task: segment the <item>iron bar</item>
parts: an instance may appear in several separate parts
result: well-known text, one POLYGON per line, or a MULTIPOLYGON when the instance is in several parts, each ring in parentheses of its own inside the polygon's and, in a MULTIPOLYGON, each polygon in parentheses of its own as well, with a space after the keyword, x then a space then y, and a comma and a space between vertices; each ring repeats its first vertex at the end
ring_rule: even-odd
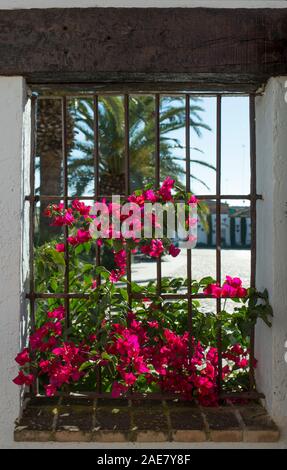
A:
MULTIPOLYGON (((51 299, 49 298, 62 299, 68 298, 73 299, 91 299, 93 298, 92 294, 86 293, 44 293, 36 292, 34 293, 26 294, 26 298, 30 300, 33 296, 36 299, 51 299)), ((188 300, 188 294, 186 293, 181 294, 165 293, 160 294, 161 299, 166 300, 188 300)), ((213 296, 202 293, 198 293, 196 294, 191 294, 192 299, 214 299, 213 296)), ((132 298, 140 300, 140 299, 147 298, 145 294, 132 293, 132 298)), ((151 299, 153 297, 150 295, 151 299)), ((230 297, 226 297, 227 299, 230 297)))
MULTIPOLYGON (((64 196, 65 196, 64 205, 66 210, 68 207, 68 203, 67 199, 68 193, 68 162, 67 139, 67 101, 64 96, 62 99, 62 154, 63 160, 64 196)), ((69 242, 68 244, 69 231, 68 226, 64 226, 64 237, 65 251, 64 255, 65 261, 64 286, 65 295, 69 293, 69 242)), ((69 299, 68 295, 65 299, 65 335, 67 338, 67 331, 70 326, 70 306, 69 299)))
MULTIPOLYGON (((192 339, 193 327, 193 322, 192 299, 192 253, 191 249, 187 249, 187 286, 188 308, 188 320, 189 342, 189 346, 190 360, 193 352, 193 343, 192 339)), ((191 181, 191 171, 190 138, 190 97, 187 93, 185 107, 186 105, 185 114, 185 130, 186 152, 186 191, 189 193, 191 189, 190 185, 191 181)))
MULTIPOLYGON (((25 200, 29 202, 34 202, 32 201, 38 202, 42 200, 48 200, 46 201, 53 200, 65 200, 72 201, 76 199, 85 200, 92 200, 103 199, 103 198, 107 199, 111 199, 112 195, 100 194, 95 196, 94 195, 90 195, 76 196, 78 195, 71 196, 67 196, 53 195, 55 196, 47 195, 33 195, 25 196, 25 200)), ((242 200, 240 199, 246 200, 250 200, 255 197, 256 200, 261 200, 263 199, 262 195, 258 194, 253 195, 249 194, 231 195, 210 195, 194 195, 200 200, 242 200)), ((120 198, 126 198, 126 194, 122 194, 120 198)))
MULTIPOLYGON (((160 95, 157 93, 155 96, 155 186, 157 190, 160 186, 160 129, 160 95)), ((161 255, 157 259, 157 292, 159 296, 162 288, 162 264, 161 255)))
MULTIPOLYGON (((124 100, 124 105, 125 127, 125 196, 127 197, 130 193, 130 130, 129 107, 129 95, 125 93, 124 100)), ((126 251, 127 259, 127 281, 128 303, 131 308, 132 298, 132 293, 131 284, 132 280, 131 265, 131 250, 127 247, 126 251)))
MULTIPOLYGON (((249 115, 250 127, 250 158, 251 188, 251 205, 250 209, 251 215, 251 275, 250 284, 252 288, 256 288, 256 248, 257 226, 257 209, 256 205, 257 201, 256 194, 256 180, 257 176, 256 169, 256 127, 255 104, 255 96, 250 94, 249 101, 249 109, 250 117, 249 115)), ((250 334, 250 360, 249 364, 250 388, 252 391, 255 387, 254 361, 255 349, 255 329, 253 325, 250 334)))
MULTIPOLYGON (((97 200, 100 192, 100 176, 99 167, 100 163, 99 146, 99 104, 98 95, 95 95, 93 100, 94 120, 94 194, 97 200)), ((102 369, 100 365, 98 365, 95 370, 96 376, 96 389, 98 393, 102 393, 102 369)), ((101 249, 97 242, 96 244, 96 267, 100 266, 101 262, 101 249)), ((101 276, 99 273, 96 277, 99 286, 101 283, 101 276)))
MULTIPOLYGON (((29 204, 29 277, 29 290, 32 294, 29 300, 30 310, 30 319, 31 333, 34 333, 36 327, 35 308, 35 296, 33 295, 35 288, 35 280, 34 257, 35 229, 35 203, 34 201, 29 204)), ((35 189, 35 165, 36 143, 36 134, 37 106, 36 96, 32 95, 31 100, 31 130, 30 153, 30 193, 34 195, 35 189)), ((38 381, 37 381, 29 387, 31 393, 35 395, 38 391, 38 381)), ((35 358, 35 352, 30 349, 30 354, 33 361, 35 358)))
MULTIPOLYGON (((220 94, 217 98, 216 137, 216 193, 217 197, 216 202, 216 276, 217 284, 221 286, 221 202, 219 197, 221 193, 221 110, 222 99, 220 94)), ((218 393, 221 394, 222 384, 222 336, 221 313, 221 299, 217 297, 216 301, 217 321, 218 321, 217 336, 218 360, 218 393)))
MULTIPOLYGON (((36 140, 36 121, 37 117, 36 110, 37 109, 36 105, 37 103, 36 98, 33 94, 31 100, 31 140, 30 163, 30 193, 34 195, 35 189, 35 162, 36 140)), ((29 240, 29 275, 30 283, 29 287, 30 293, 34 293, 35 287, 35 280, 34 259, 35 225, 35 203, 34 201, 30 203, 29 212, 30 237, 29 240)), ((35 329, 35 299, 33 295, 30 299, 30 315, 31 329, 33 333, 35 329)))

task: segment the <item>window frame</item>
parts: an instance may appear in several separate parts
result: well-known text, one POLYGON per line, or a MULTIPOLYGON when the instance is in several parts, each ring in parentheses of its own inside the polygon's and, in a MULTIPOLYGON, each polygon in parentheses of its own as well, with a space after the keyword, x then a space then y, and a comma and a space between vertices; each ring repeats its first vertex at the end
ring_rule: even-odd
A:
MULTIPOLYGON (((185 121, 186 156, 186 191, 190 191, 191 162, 190 147, 191 142, 190 129, 190 98, 194 96, 216 97, 216 194, 208 195, 198 195, 198 200, 216 200, 216 280, 221 285, 221 202, 225 199, 231 200, 244 199, 250 201, 251 235, 251 273, 250 286, 255 288, 256 280, 256 209, 257 201, 263 198, 256 192, 256 145, 255 132, 256 128, 255 107, 256 92, 242 91, 242 85, 238 88, 238 92, 221 90, 217 86, 215 91, 207 86, 194 92, 194 85, 189 86, 180 84, 151 84, 121 83, 123 84, 59 85, 40 85, 31 87, 31 151, 30 174, 30 194, 25 197, 25 201, 30 204, 29 219, 30 223, 29 259, 30 279, 29 291, 26 296, 30 303, 30 318, 32 332, 35 328, 35 303, 37 299, 57 298, 64 300, 66 314, 65 319, 65 329, 70 328, 70 319, 69 302, 71 298, 85 299, 90 294, 72 293, 69 289, 69 272, 68 227, 64 227, 65 257, 64 292, 59 294, 35 292, 34 251, 35 217, 35 204, 42 200, 52 201, 59 200, 63 201, 66 209, 69 202, 77 197, 81 200, 95 200, 108 195, 99 195, 99 135, 98 116, 99 96, 106 95, 124 96, 125 134, 125 192, 124 197, 130 194, 129 111, 129 95, 151 95, 155 96, 155 184, 157 188, 160 183, 160 97, 176 95, 185 97, 186 116, 185 121), (221 193, 222 97, 227 96, 249 96, 250 156, 250 194, 225 195, 221 193), (75 98, 93 98, 95 127, 94 135, 95 190, 93 196, 69 196, 68 185, 67 119, 68 106, 67 100, 75 98), (64 190, 62 195, 35 195, 36 110, 37 106, 37 99, 61 99, 62 115, 62 152, 64 183, 64 190)), ((221 399, 231 396, 250 399, 261 397, 256 390, 254 371, 255 330, 253 327, 250 339, 250 358, 249 391, 241 393, 223 393, 222 388, 222 331, 220 319, 221 305, 221 299, 216 299, 216 310, 219 321, 217 344, 219 353, 218 366, 218 388, 221 399)), ((184 299, 188 301, 188 331, 192 334, 193 311, 192 300, 203 298, 203 294, 193 294, 191 285, 192 277, 192 250, 187 250, 187 292, 183 294, 161 294, 161 282, 162 278, 161 259, 157 259, 157 289, 162 298, 171 300, 184 299)), ((128 298, 131 304, 133 296, 130 285, 131 277, 131 257, 128 253, 127 281, 128 298)), ((100 247, 96 249, 96 263, 100 265, 100 247)), ((97 389, 96 396, 102 396, 100 382, 97 389)))

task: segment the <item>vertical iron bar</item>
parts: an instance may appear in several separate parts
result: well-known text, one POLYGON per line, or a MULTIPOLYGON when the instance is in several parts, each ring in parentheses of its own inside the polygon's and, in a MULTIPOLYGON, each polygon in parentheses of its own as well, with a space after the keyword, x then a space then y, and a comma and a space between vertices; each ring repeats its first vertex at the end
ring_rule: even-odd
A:
MULTIPOLYGON (((256 126, 255 103, 255 95, 253 94, 249 96, 250 141, 250 161, 251 183, 251 209, 250 207, 251 215, 251 262, 251 287, 255 289, 256 283, 256 247, 257 225, 257 204, 256 171, 256 126)), ((254 359, 255 349, 255 329, 253 326, 250 335, 250 359, 249 368, 250 388, 251 390, 255 388, 254 359)))
MULTIPOLYGON (((99 167, 100 163, 99 144, 99 104, 98 95, 94 95, 94 101, 93 105, 94 109, 94 195, 96 199, 99 197, 100 191, 100 180, 99 167)), ((100 267, 101 259, 101 253, 100 246, 96 243, 96 265, 100 267)), ((97 279, 99 284, 101 283, 101 277, 99 274, 97 279)))
MULTIPOLYGON (((192 253, 191 249, 187 249, 187 276, 188 312, 188 321, 189 341, 189 345, 190 359, 192 354, 193 348, 192 334, 193 328, 193 323, 192 300, 192 253)), ((186 134, 186 143, 185 141, 186 149, 186 191, 190 193, 191 187, 191 173, 190 150, 190 95, 186 94, 186 116, 185 120, 186 134)))
MULTIPOLYGON (((35 203, 36 205, 35 196, 35 164, 36 142, 36 130, 37 108, 36 96, 31 96, 31 115, 30 156, 30 184, 29 229, 29 280, 30 302, 30 317, 31 333, 34 333, 36 327, 35 310, 35 281, 34 258, 35 229, 35 203)), ((30 386, 30 393, 36 396, 38 392, 38 380, 30 386)), ((30 350, 31 358, 34 360, 35 352, 30 350)))
MULTIPOLYGON (((130 147, 129 112, 129 95, 125 93, 124 100, 124 104, 125 126, 125 195, 128 196, 130 192, 130 147)), ((131 283, 132 279, 131 272, 131 252, 128 247, 126 251, 127 255, 127 282, 128 302, 130 307, 132 303, 132 298, 131 283)))
MULTIPOLYGON (((98 98, 98 95, 95 95, 93 103, 94 115, 94 195, 97 199, 100 192, 99 187, 100 183, 99 172, 99 119, 98 98)), ((102 369, 100 365, 96 366, 96 389, 98 393, 102 393, 102 369)), ((101 253, 100 246, 96 242, 96 266, 100 266, 101 260, 101 253)), ((101 280, 100 273, 97 277, 97 281, 100 286, 101 280)))
MULTIPOLYGON (((68 198, 67 200, 68 192, 68 163, 67 140, 67 101, 65 95, 62 99, 62 147, 63 169, 63 176, 64 186, 63 184, 64 192, 64 206, 66 210, 68 207, 68 198)), ((65 254, 65 263, 64 286, 64 290, 65 294, 69 294, 69 248, 68 239, 69 233, 68 226, 64 226, 64 232, 65 254)), ((70 326, 70 307, 69 298, 67 297, 64 299, 65 303, 65 335, 67 338, 67 331, 70 326)))
MULTIPOLYGON (((155 98, 155 187, 158 189, 160 185, 160 95, 156 93, 155 98)), ((161 256, 157 260, 157 294, 159 295, 161 294, 162 278, 162 271, 161 256)))
POLYGON ((34 260, 35 216, 35 161, 36 139, 36 121, 37 117, 36 112, 36 97, 32 95, 31 100, 31 139, 30 162, 30 204, 29 221, 30 229, 29 248, 29 252, 30 286, 29 286, 31 298, 30 301, 30 313, 31 329, 33 334, 35 327, 35 299, 34 295, 35 291, 35 281, 34 260))
MULTIPOLYGON (((217 138, 216 147, 216 279, 218 284, 221 285, 221 201, 220 197, 221 191, 221 129, 222 99, 221 95, 217 95, 217 133, 216 140, 217 138)), ((218 393, 220 393, 222 389, 222 336, 221 313, 221 300, 219 297, 216 301, 216 306, 218 325, 217 336, 218 358, 218 393)))

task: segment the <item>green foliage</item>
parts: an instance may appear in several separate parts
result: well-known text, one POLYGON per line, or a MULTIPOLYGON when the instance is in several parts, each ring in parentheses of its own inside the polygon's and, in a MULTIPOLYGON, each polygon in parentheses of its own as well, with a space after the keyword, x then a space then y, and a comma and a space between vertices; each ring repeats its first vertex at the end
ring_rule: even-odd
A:
MULTIPOLYGON (((114 323, 126 321, 127 312, 130 308, 127 289, 124 283, 113 284, 109 280, 110 272, 106 267, 100 266, 96 267, 91 261, 91 244, 87 243, 81 246, 81 250, 76 249, 70 253, 70 292, 90 293, 88 299, 71 299, 70 304, 70 312, 74 334, 84 337, 92 332, 101 331, 103 319, 114 323), (96 289, 92 289, 92 281, 101 278, 101 283, 96 289)), ((250 288, 246 299, 234 299, 227 301, 222 300, 222 309, 219 315, 206 304, 206 299, 193 299, 192 305, 193 327, 192 335, 205 345, 216 346, 219 325, 221 326, 223 348, 238 343, 248 347, 251 332, 259 318, 270 327, 273 314, 266 290, 262 293, 250 288)), ((157 295, 157 287, 155 282, 150 282, 144 286, 131 282, 131 289, 136 298, 132 302, 132 309, 142 321, 161 321, 164 326, 171 329, 181 335, 188 327, 188 304, 187 299, 167 300, 157 295)), ((63 291, 64 259, 63 253, 57 253, 52 245, 48 243, 36 250, 35 266, 36 270, 36 292, 59 293, 63 291)), ((162 279, 162 294, 175 294, 187 292, 187 280, 182 278, 162 279)), ((206 286, 215 282, 212 277, 206 277, 198 281, 192 281, 192 293, 196 294, 202 291, 206 286)), ((37 317, 40 324, 44 314, 45 306, 39 303, 37 317)), ((49 299, 49 308, 55 307, 60 303, 57 299, 49 299)), ((103 341, 105 333, 103 329, 103 341)))

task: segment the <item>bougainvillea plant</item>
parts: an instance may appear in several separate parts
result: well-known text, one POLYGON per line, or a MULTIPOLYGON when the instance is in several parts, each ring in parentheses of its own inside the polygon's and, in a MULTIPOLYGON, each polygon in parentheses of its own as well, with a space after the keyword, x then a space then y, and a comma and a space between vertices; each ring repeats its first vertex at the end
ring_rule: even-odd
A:
MULTIPOLYGON (((51 226, 68 227, 69 235, 66 241, 60 238, 39 247, 36 251, 36 288, 38 292, 62 293, 67 249, 69 255, 70 277, 70 292, 89 293, 86 300, 74 298, 70 299, 70 328, 65 328, 65 308, 57 298, 51 298, 37 306, 36 328, 31 332, 28 345, 15 358, 21 369, 14 381, 19 386, 30 386, 38 379, 40 389, 51 397, 68 385, 71 391, 95 390, 98 378, 97 371, 101 368, 102 391, 111 392, 115 398, 132 390, 144 393, 156 391, 167 392, 188 400, 196 399, 203 405, 216 405, 218 401, 218 360, 217 337, 219 321, 222 328, 222 379, 225 389, 243 390, 247 386, 249 363, 249 336, 258 318, 263 319, 270 326, 269 317, 272 313, 267 293, 245 288, 238 277, 227 276, 221 287, 210 277, 197 281, 192 281, 192 292, 204 294, 209 298, 223 298, 224 306, 220 314, 203 311, 199 300, 193 300, 193 326, 192 333, 187 329, 188 307, 186 298, 169 302, 160 296, 165 293, 177 293, 187 288, 187 279, 163 279, 160 295, 154 282, 139 285, 130 281, 130 289, 135 296, 129 297, 126 287, 127 256, 132 252, 139 252, 151 258, 179 255, 180 250, 170 238, 144 238, 142 232, 140 237, 115 235, 115 227, 111 224, 105 237, 95 239, 91 229, 96 217, 92 207, 75 199, 68 208, 61 204, 51 204, 46 211, 47 217, 51 218, 51 226), (113 254, 114 268, 110 270, 103 266, 97 266, 94 260, 97 246, 105 245, 113 254), (231 299, 234 305, 231 312, 226 311, 226 299, 231 299)), ((167 203, 179 197, 187 207, 198 204, 193 194, 185 194, 178 188, 174 188, 174 181, 168 177, 157 191, 149 187, 134 193, 126 199, 142 208, 146 202, 167 203)), ((187 231, 195 223, 187 209, 185 224, 187 231)), ((139 224, 142 231, 143 220, 141 216, 131 221, 131 225, 139 224)), ((117 210, 112 203, 107 203, 110 217, 117 210)), ((151 214, 152 229, 156 228, 158 221, 156 215, 151 214)), ((119 215, 120 224, 124 223, 131 214, 119 215)))

